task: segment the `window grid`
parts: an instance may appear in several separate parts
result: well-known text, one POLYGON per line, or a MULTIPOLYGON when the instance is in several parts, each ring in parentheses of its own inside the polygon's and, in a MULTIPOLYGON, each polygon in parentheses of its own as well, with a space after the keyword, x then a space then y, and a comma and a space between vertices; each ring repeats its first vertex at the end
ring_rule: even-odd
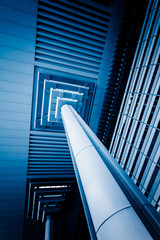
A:
POLYGON ((144 22, 131 68, 119 113, 116 125, 110 147, 110 151, 129 176, 153 205, 155 206, 157 210, 160 210, 160 185, 159 181, 160 177, 160 162, 159 158, 160 148, 160 123, 159 119, 160 113, 160 40, 160 17, 159 19, 160 6, 158 0, 150 0, 149 2, 148 9, 145 16, 144 22))
MULTIPOLYGON (((129 144, 136 150, 144 156, 148 158, 150 161, 156 165, 158 164, 156 163, 145 154, 141 151, 135 146, 130 143, 129 141, 124 138, 117 132, 116 133, 119 137, 121 139, 129 144)), ((112 149, 112 153, 114 153, 114 157, 116 156, 120 157, 117 155, 116 154, 112 149)), ((160 168, 160 165, 158 165, 159 166, 160 168)))
MULTIPOLYGON (((142 183, 141 185, 141 181, 140 183, 137 177, 136 179, 136 176, 132 175, 132 178, 133 180, 143 193, 144 192, 145 192, 145 196, 147 197, 150 197, 151 200, 150 201, 154 202, 151 204, 155 205, 156 208, 159 212, 160 210, 160 204, 159 197, 157 201, 154 197, 154 195, 153 197, 150 193, 150 190, 149 192, 147 187, 146 189, 142 183)), ((115 159, 118 161, 116 162, 119 162, 123 169, 125 165, 124 164, 114 152, 112 150, 111 154, 113 154, 115 159)), ((130 174, 130 171, 126 166, 125 169, 128 175, 130 174)), ((159 172, 160 172, 160 169, 159 171, 160 165, 158 164, 155 166, 157 167, 159 172)))

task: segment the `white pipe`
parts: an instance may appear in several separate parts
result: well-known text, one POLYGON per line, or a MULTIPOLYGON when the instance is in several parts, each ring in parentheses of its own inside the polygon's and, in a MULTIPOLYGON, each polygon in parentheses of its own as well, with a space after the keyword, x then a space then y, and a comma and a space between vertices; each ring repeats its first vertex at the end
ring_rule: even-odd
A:
POLYGON ((73 164, 76 164, 83 187, 89 210, 97 237, 98 240, 121 240, 119 239, 128 240, 135 240, 143 239, 148 240, 152 238, 139 218, 119 186, 104 163, 103 161, 85 132, 75 117, 73 113, 75 111, 71 106, 65 105, 61 108, 62 117, 66 133, 73 159, 73 164))
POLYGON ((45 240, 53 240, 53 220, 51 215, 47 215, 46 217, 45 228, 45 240))

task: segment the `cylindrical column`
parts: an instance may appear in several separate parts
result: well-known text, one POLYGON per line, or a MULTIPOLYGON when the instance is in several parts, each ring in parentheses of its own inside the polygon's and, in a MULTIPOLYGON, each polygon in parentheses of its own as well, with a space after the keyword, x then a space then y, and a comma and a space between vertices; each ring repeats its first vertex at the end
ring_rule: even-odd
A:
MULTIPOLYGON (((74 113, 75 110, 70 106, 64 105, 61 110, 62 117, 66 133, 70 148, 72 154, 73 164, 78 171, 78 174, 82 184, 85 197, 87 201, 87 206, 85 204, 84 208, 88 207, 93 223, 96 234, 98 240, 120 240, 118 239, 128 240, 143 239, 148 240, 152 238, 139 218, 119 186, 106 166, 100 155, 97 151, 85 132, 79 123, 74 113)), ((82 191, 80 188, 80 192, 82 191)))
POLYGON ((45 228, 45 240, 53 240, 53 220, 51 215, 47 215, 46 217, 45 228))

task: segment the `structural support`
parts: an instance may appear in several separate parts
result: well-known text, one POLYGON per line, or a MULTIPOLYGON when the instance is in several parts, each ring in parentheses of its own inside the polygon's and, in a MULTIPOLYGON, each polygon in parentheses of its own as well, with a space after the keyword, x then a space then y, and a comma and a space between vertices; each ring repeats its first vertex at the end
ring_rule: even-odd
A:
POLYGON ((147 240, 152 239, 151 235, 148 232, 119 186, 110 172, 96 148, 95 143, 93 143, 82 126, 83 123, 85 125, 84 121, 79 122, 78 118, 80 117, 70 105, 64 105, 61 109, 61 113, 70 149, 78 183, 82 198, 83 202, 83 194, 87 202, 83 203, 85 212, 89 212, 92 220, 95 233, 98 240, 117 240, 121 239, 126 240, 143 239, 147 240))
POLYGON ((53 236, 53 220, 51 215, 47 215, 46 217, 45 228, 45 240, 53 240, 54 239, 53 236))

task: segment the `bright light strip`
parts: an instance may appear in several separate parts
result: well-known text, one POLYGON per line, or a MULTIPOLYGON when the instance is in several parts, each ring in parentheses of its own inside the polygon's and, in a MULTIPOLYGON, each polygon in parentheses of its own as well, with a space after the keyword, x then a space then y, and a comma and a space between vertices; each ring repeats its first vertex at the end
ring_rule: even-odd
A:
POLYGON ((62 197, 62 194, 57 194, 59 195, 45 195, 43 196, 44 198, 49 197, 62 197))
POLYGON ((57 188, 67 188, 69 186, 67 185, 59 185, 55 186, 39 186, 39 189, 44 189, 57 188))

